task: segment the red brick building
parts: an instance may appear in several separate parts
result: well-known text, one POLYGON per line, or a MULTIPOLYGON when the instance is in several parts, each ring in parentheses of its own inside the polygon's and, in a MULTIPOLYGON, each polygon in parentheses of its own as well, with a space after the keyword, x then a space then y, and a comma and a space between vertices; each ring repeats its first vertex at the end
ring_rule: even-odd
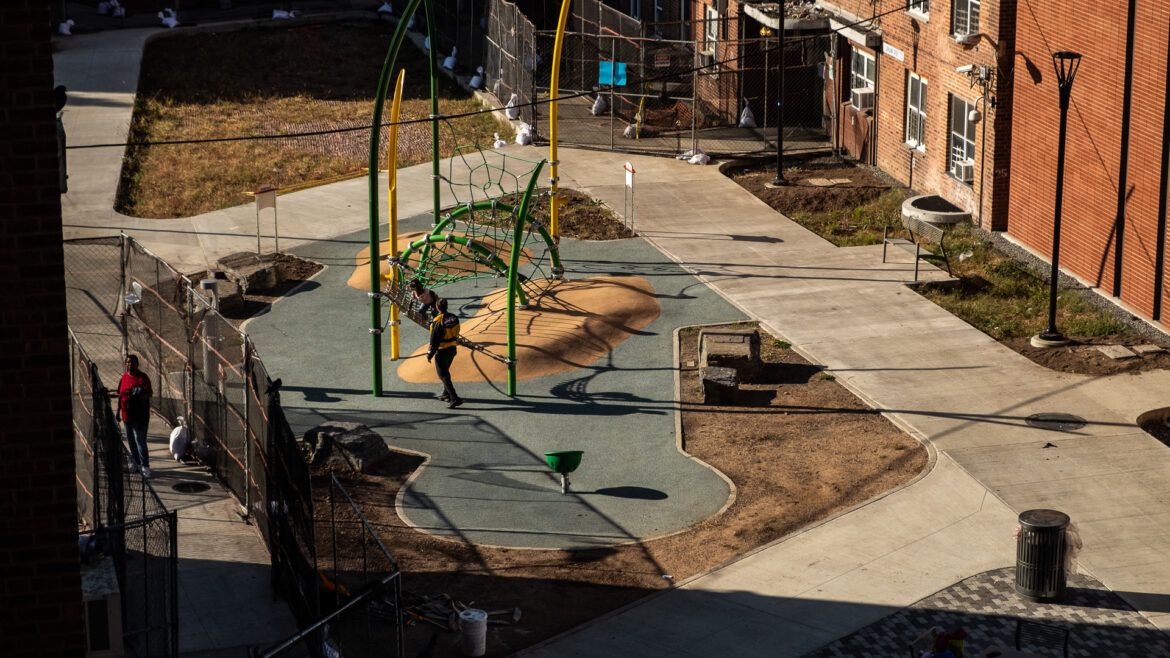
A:
POLYGON ((1021 0, 1014 56, 1014 119, 1010 169, 1014 173, 1009 200, 1009 235, 1047 259, 1052 249, 1059 110, 1052 51, 1076 51, 1083 55, 1071 89, 1063 198, 1060 266, 1107 295, 1113 295, 1136 314, 1167 325, 1165 272, 1158 265, 1165 262, 1165 199, 1168 167, 1163 152, 1167 137, 1167 70, 1170 0, 1118 0, 1100 8, 1088 20, 1059 3, 1021 0))
POLYGON ((881 168, 897 180, 922 193, 938 194, 971 214, 975 222, 986 229, 1003 230, 1008 225, 1009 154, 1012 126, 1012 64, 999 54, 1013 51, 1016 0, 821 0, 817 3, 834 15, 830 25, 838 34, 833 80, 826 80, 826 101, 839 107, 836 143, 852 155, 881 168))
POLYGON ((85 646, 77 530, 76 495, 56 123, 55 124, 49 3, 32 0, 6 0, 0 4, 0 40, 4 54, 0 74, 0 200, 0 429, 0 642, 5 656, 81 656, 85 646))

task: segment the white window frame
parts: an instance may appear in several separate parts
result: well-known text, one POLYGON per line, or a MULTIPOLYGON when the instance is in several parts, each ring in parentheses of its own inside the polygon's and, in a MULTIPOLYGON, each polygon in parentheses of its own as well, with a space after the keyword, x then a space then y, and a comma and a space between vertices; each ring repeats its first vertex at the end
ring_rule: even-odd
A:
POLYGON ((712 5, 705 5, 705 12, 703 52, 712 55, 716 53, 719 36, 719 29, 721 22, 721 18, 716 7, 712 5))
POLYGON ((956 163, 963 161, 973 161, 975 154, 976 123, 970 119, 970 114, 975 108, 975 103, 966 100, 954 94, 949 94, 949 101, 947 167, 947 171, 954 175, 956 163))
POLYGON ((928 85, 928 81, 913 71, 908 71, 907 81, 906 114, 906 123, 905 140, 908 145, 920 151, 925 151, 926 145, 926 97, 928 85))
POLYGON ((875 81, 876 61, 875 57, 857 48, 852 48, 850 74, 850 89, 863 88, 875 89, 875 81), (859 63, 861 64, 862 72, 858 73, 859 63))
POLYGON ((924 17, 929 17, 929 10, 930 0, 907 0, 907 11, 924 17))
POLYGON ((959 36, 966 36, 979 34, 981 0, 953 0, 952 11, 952 34, 959 36))

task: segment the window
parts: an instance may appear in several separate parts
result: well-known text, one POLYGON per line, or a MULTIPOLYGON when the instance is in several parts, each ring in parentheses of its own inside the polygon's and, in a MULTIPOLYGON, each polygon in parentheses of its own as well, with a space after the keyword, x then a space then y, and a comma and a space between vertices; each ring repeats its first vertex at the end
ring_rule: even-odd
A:
POLYGON ((975 149, 975 122, 970 120, 970 115, 975 105, 951 94, 950 99, 950 121, 948 159, 947 163, 948 171, 964 182, 970 182, 971 176, 969 169, 974 159, 975 149))
POLYGON ((716 45, 719 36, 720 18, 718 11, 714 6, 707 5, 706 10, 704 26, 704 52, 714 54, 716 50, 716 45))
POLYGON ((874 89, 875 71, 875 58, 856 48, 852 49, 851 70, 851 79, 850 83, 852 89, 863 88, 874 89))
POLYGON ((952 15, 952 34, 961 36, 974 35, 979 32, 979 26, 980 0, 953 0, 954 4, 952 15))
POLYGON ((906 143, 920 150, 925 150, 926 93, 927 81, 915 73, 908 71, 906 110, 906 143))
POLYGON ((929 16, 929 0, 908 0, 907 5, 907 10, 924 16, 929 16))

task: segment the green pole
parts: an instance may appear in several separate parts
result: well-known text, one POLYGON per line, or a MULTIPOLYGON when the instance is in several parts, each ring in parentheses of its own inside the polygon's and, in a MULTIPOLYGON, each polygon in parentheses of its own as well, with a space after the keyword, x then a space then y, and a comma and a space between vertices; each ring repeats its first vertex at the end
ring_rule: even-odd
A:
POLYGON ((507 331, 508 377, 507 394, 511 397, 516 396, 516 357, 515 312, 516 300, 519 290, 518 269, 525 218, 528 214, 531 197, 540 173, 547 160, 542 160, 537 166, 530 179, 522 198, 516 218, 509 268, 507 306, 507 331))
POLYGON ((427 32, 431 48, 427 55, 429 62, 431 112, 432 146, 432 163, 433 225, 438 223, 440 210, 440 186, 439 143, 437 89, 437 73, 435 52, 438 46, 434 24, 433 0, 425 0, 424 4, 427 24, 427 32))
POLYGON ((421 0, 410 0, 392 37, 380 75, 376 92, 374 112, 372 120, 368 168, 369 255, 370 259, 370 330, 372 342, 372 394, 377 397, 383 393, 382 378, 381 303, 377 294, 380 290, 380 241, 378 216, 378 160, 383 107, 398 52, 406 32, 406 26, 421 0))

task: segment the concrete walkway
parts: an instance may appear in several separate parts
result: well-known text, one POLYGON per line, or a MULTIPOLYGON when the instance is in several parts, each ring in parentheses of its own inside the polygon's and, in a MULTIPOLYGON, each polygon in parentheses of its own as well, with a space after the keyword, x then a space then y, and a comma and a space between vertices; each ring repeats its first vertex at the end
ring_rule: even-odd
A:
MULTIPOLYGON (((812 360, 827 366, 839 380, 931 447, 936 456, 931 472, 915 484, 779 541, 737 561, 580 629, 533 652, 548 655, 798 655, 972 574, 1012 563, 1015 514, 1026 509, 1049 506, 1069 513, 1085 540, 1079 565, 1165 630, 1170 624, 1170 451, 1134 425, 1139 413, 1164 406, 1170 372, 1090 378, 1041 369, 906 288, 912 265, 882 264, 874 247, 838 249, 780 216, 710 167, 693 167, 671 160, 561 149, 563 184, 593 193, 614 208, 622 208, 621 163, 631 159, 639 171, 637 226, 656 246, 812 360), (1038 411, 1074 413, 1089 421, 1084 429, 1066 434, 1033 428, 1023 420, 1038 411)), ((117 148, 70 152, 70 193, 63 197, 66 235, 105 235, 124 227, 167 260, 194 271, 223 255, 254 246, 252 208, 229 209, 190 220, 148 221, 118 217, 109 209, 121 159, 117 148)), ((58 81, 77 80, 65 120, 73 145, 124 138, 142 33, 74 37, 56 56, 58 81), (108 55, 99 67, 95 52, 108 55)), ((355 231, 364 226, 365 186, 361 180, 280 196, 282 233, 295 245, 355 231)), ((417 214, 429 208, 425 170, 404 170, 403 215, 417 214)))

